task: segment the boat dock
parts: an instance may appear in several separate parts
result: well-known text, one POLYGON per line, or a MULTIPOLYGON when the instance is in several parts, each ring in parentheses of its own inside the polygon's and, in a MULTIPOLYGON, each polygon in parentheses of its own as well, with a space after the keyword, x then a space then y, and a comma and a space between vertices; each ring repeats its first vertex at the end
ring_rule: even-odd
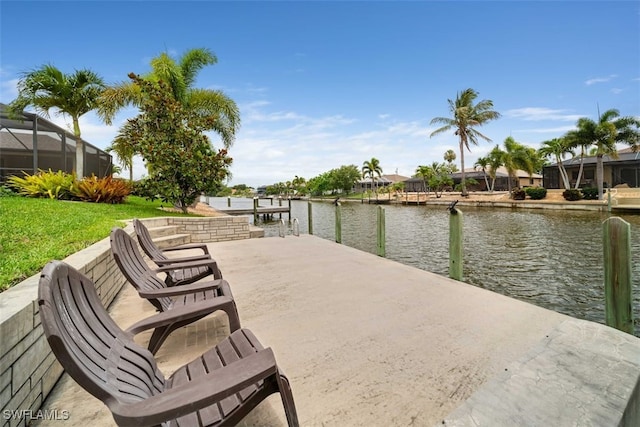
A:
POLYGON ((254 212, 254 208, 217 208, 217 210, 226 214, 231 215, 252 215, 257 212, 258 215, 267 216, 272 216, 276 214, 288 213, 290 216, 290 208, 287 206, 270 206, 266 207, 258 207, 254 212))
MULTIPOLYGON (((265 346, 273 348, 278 364, 290 380, 300 422, 304 426, 555 426, 593 425, 630 427, 640 425, 640 339, 598 323, 580 320, 310 235, 228 241, 209 244, 209 249, 232 288, 243 327, 251 329, 265 346)), ((227 315, 217 313, 173 333, 156 355, 161 370, 169 375, 176 367, 193 359, 228 334, 227 315)), ((74 425, 112 426, 114 421, 106 407, 65 377, 42 408, 68 411, 74 425)), ((110 310, 117 323, 125 328, 155 311, 127 285, 110 310)), ((244 419, 240 426, 285 426, 286 422, 279 395, 273 395, 244 419)), ((140 334, 135 340, 145 344, 149 335, 140 334)))
POLYGON ((254 220, 261 216, 262 216, 264 220, 272 219, 275 214, 279 214, 280 219, 283 213, 288 214, 288 219, 291 220, 291 200, 288 198, 286 206, 282 206, 282 201, 280 198, 278 206, 273 206, 273 198, 271 197, 253 198, 253 207, 233 208, 229 199, 227 208, 215 208, 219 211, 228 215, 236 216, 239 215, 254 215, 254 220), (259 200, 267 199, 271 201, 271 206, 259 206, 259 200))

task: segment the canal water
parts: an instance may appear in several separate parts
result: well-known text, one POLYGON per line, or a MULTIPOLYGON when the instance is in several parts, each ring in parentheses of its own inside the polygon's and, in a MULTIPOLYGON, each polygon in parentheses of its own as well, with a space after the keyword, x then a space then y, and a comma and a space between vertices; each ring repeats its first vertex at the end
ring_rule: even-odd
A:
MULTIPOLYGON (((602 236, 602 223, 608 216, 607 212, 494 208, 475 208, 459 207, 464 216, 464 247, 463 280, 468 283, 543 307, 578 318, 604 323, 603 251, 602 236)), ((387 258, 439 274, 448 275, 449 213, 445 206, 419 206, 385 205, 387 258)), ((376 206, 357 202, 342 202, 342 244, 376 254, 376 206)), ((632 256, 636 335, 640 336, 640 215, 617 215, 631 224, 632 256)), ((335 241, 335 206, 329 202, 313 202, 313 235, 335 241)), ((298 219, 301 234, 308 233, 308 205, 306 201, 292 200, 292 217, 298 219)), ((259 221, 258 226, 265 229, 265 236, 279 236, 280 225, 277 213, 271 222, 259 221)), ((231 198, 232 207, 252 207, 252 199, 231 198)), ((227 198, 210 198, 212 207, 223 208, 227 206, 227 198)), ((287 214, 283 214, 287 235, 293 234, 287 214)), ((260 200, 260 206, 270 206, 269 200, 260 200)))

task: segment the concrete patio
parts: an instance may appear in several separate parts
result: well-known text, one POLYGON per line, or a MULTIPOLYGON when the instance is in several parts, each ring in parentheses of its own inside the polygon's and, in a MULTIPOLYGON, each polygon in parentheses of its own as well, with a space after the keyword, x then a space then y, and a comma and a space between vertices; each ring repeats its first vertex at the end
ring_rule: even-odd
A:
MULTIPOLYGON (((273 347, 278 363, 291 381, 301 426, 319 426, 474 425, 495 426, 634 425, 640 418, 640 339, 599 324, 582 321, 309 235, 253 239, 209 244, 211 251, 232 288, 243 326, 252 330, 265 346, 273 347)), ((225 314, 217 314, 173 333, 157 354, 159 365, 166 375, 212 346, 229 332, 225 314)), ((114 426, 110 413, 102 403, 85 392, 65 375, 45 402, 43 409, 69 411, 68 421, 46 421, 46 425, 114 426)), ((109 311, 123 328, 154 311, 127 285, 109 311)), ((273 395, 242 422, 247 426, 286 426, 279 396, 273 395)), ((149 336, 141 334, 136 340, 145 344, 149 336)))

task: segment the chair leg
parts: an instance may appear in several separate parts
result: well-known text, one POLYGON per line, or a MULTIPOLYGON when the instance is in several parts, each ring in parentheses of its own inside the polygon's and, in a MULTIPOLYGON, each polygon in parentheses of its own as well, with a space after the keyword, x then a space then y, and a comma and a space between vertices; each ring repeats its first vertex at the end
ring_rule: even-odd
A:
POLYGON ((173 325, 169 325, 167 326, 163 326, 155 328, 153 332, 150 340, 148 345, 148 349, 154 356, 169 335, 175 328, 172 328, 173 325))
POLYGON ((276 374, 276 379, 283 404, 288 424, 289 427, 299 427, 299 423, 296 409, 291 388, 288 379, 283 375, 278 372, 276 374))
POLYGON ((227 307, 223 309, 226 313, 228 315, 230 330, 231 333, 241 328, 239 316, 235 302, 236 301, 232 301, 227 307))

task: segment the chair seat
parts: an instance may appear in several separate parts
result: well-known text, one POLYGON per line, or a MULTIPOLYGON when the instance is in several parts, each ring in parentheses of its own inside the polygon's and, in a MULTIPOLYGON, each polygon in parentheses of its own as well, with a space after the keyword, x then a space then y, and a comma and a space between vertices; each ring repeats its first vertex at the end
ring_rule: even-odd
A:
MULTIPOLYGON (((183 385, 200 376, 215 370, 262 350, 262 346, 251 331, 242 329, 233 333, 215 347, 178 370, 167 380, 166 388, 183 385)), ((263 386, 263 380, 247 387, 240 392, 223 400, 216 404, 175 420, 169 425, 184 426, 218 426, 222 419, 227 418, 249 399, 253 397, 263 386)))
POLYGON ((189 293, 173 297, 169 309, 175 309, 184 306, 191 306, 195 304, 213 300, 217 297, 226 296, 233 297, 229 283, 222 279, 219 286, 213 289, 208 289, 204 291, 189 293))
POLYGON ((172 270, 167 274, 170 276, 169 285, 186 283, 185 284, 194 282, 203 278, 209 275, 214 275, 212 269, 206 266, 202 266, 200 267, 196 267, 184 269, 172 270))

